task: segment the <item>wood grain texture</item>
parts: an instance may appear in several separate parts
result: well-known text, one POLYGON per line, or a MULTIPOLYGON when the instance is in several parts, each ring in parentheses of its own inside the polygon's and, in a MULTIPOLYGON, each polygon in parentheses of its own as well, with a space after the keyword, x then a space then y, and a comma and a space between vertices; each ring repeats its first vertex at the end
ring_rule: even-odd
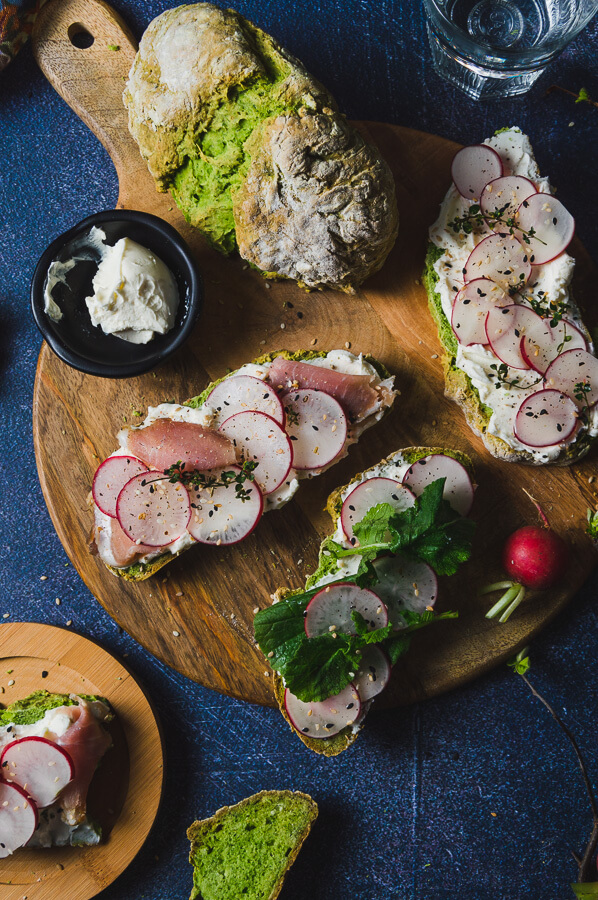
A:
POLYGON ((13 856, 3 860, 0 872, 0 900, 80 900, 88 900, 113 882, 137 854, 149 833, 159 806, 163 777, 163 756, 161 736, 150 703, 130 672, 116 659, 94 642, 65 629, 36 623, 12 623, 0 625, 1 702, 6 706, 38 689, 67 694, 75 692, 99 694, 107 698, 118 716, 110 727, 113 742, 91 784, 88 809, 102 824, 104 836, 102 843, 96 847, 19 850, 13 856))
MULTIPOLYGON (((382 123, 357 123, 363 134, 378 145, 394 171, 401 221, 398 241, 383 269, 353 297, 334 292, 307 294, 291 283, 267 284, 238 258, 226 259, 209 249, 201 237, 190 229, 168 195, 158 194, 127 130, 125 110, 120 108, 114 80, 107 73, 129 67, 135 48, 103 3, 66 0, 45 7, 34 35, 34 50, 43 70, 64 98, 79 112, 113 155, 120 182, 119 206, 140 209, 163 216, 182 233, 199 259, 206 285, 206 308, 193 336, 177 357, 154 373, 125 381, 100 380, 68 369, 44 344, 39 358, 33 409, 35 447, 41 485, 59 537, 86 584, 118 623, 161 659, 204 685, 252 702, 274 705, 265 663, 252 641, 253 608, 266 605, 277 586, 300 586, 316 564, 318 543, 331 527, 324 509, 327 494, 356 473, 402 447, 421 444, 453 447, 470 454, 476 466, 479 488, 473 513, 479 524, 473 560, 455 577, 442 580, 439 607, 459 609, 460 618, 416 634, 411 651, 398 667, 380 705, 398 705, 429 697, 461 684, 501 662, 525 643, 568 602, 594 565, 593 548, 582 532, 586 507, 597 499, 588 479, 595 467, 591 459, 571 469, 533 469, 493 459, 466 425, 461 411, 444 397, 439 344, 420 281, 428 229, 450 180, 450 162, 458 145, 434 136, 382 123), (251 537, 231 548, 193 548, 149 581, 134 585, 115 578, 86 549, 92 518, 87 501, 92 477, 99 461, 114 449, 116 432, 131 415, 168 398, 183 399, 199 392, 207 382, 269 350, 308 348, 315 339, 317 348, 344 347, 374 354, 394 373, 401 395, 392 414, 330 471, 302 487, 293 503, 265 517, 251 537), (554 527, 572 543, 572 565, 565 583, 523 606, 503 627, 483 618, 490 600, 478 597, 478 588, 500 577, 500 546, 512 529, 537 520, 523 486, 542 503, 554 527), (78 57, 68 47, 68 30, 75 19, 102 37, 78 57), (106 96, 98 71, 116 93, 106 96), (120 45, 120 56, 107 48, 107 42, 120 45)), ((576 292, 581 301, 592 299, 596 273, 584 249, 577 243, 576 292)))

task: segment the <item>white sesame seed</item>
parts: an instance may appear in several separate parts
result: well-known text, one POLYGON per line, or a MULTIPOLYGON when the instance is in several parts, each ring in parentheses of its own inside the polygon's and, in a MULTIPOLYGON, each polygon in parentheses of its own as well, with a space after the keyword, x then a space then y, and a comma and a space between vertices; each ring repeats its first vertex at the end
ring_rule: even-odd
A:
POLYGON ((61 603, 61 602, 60 598, 56 597, 55 601, 56 605, 60 605, 61 603))
POLYGON ((8 682, 8 686, 13 686, 15 684, 15 680, 14 679, 10 679, 8 682))
POLYGON ((260 610, 260 608, 259 607, 255 607, 253 610, 254 615, 256 615, 260 610))
POLYGON ((41 582, 42 581, 48 580, 48 576, 44 575, 43 574, 40 578, 41 582))
POLYGON ((172 635, 176 637, 180 636, 180 633, 178 631, 174 630, 173 629, 172 635))

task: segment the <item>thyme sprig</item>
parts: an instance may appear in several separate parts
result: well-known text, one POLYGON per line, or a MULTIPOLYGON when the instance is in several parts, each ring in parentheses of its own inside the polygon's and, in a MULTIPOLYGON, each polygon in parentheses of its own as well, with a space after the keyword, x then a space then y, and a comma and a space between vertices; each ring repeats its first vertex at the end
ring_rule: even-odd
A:
POLYGON ((457 233, 461 231, 466 234, 471 234, 476 226, 482 227, 490 221, 493 225, 502 225, 512 237, 515 231, 519 232, 523 242, 529 245, 533 237, 542 244, 546 243, 538 237, 533 226, 528 230, 522 228, 513 216, 504 216, 510 204, 508 204, 486 213, 482 213, 480 204, 474 204, 461 216, 456 216, 447 226, 457 233))
POLYGON ((515 378, 509 381, 509 367, 504 363, 500 364, 491 364, 490 367, 494 374, 495 379, 494 386, 497 388, 506 388, 508 387, 522 389, 528 389, 529 387, 533 387, 542 381, 542 376, 530 385, 520 385, 520 378, 515 378))
POLYGON ((240 472, 229 470, 224 470, 217 475, 209 474, 195 470, 185 470, 185 464, 181 460, 164 470, 164 476, 172 483, 180 483, 188 487, 194 487, 199 490, 204 489, 212 495, 215 489, 219 487, 226 487, 234 483, 237 500, 244 502, 250 498, 250 492, 243 486, 248 482, 254 482, 253 472, 257 465, 257 461, 245 460, 242 465, 240 472))

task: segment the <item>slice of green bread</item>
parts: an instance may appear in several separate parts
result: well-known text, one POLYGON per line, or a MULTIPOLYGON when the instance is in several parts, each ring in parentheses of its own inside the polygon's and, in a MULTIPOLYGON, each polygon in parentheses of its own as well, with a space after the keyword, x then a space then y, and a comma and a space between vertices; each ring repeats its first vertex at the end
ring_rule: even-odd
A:
MULTIPOLYGON (((154 575, 163 567, 178 557, 185 549, 174 553, 166 552, 160 554, 146 562, 138 562, 127 567, 119 568, 105 563, 106 567, 115 575, 128 581, 137 582, 142 581, 154 575)), ((282 357, 291 360, 308 362, 313 359, 326 357, 329 351, 297 350, 299 351, 278 350, 261 356, 251 362, 256 365, 261 365, 271 362, 277 357, 282 357)), ((208 384, 200 394, 186 401, 181 405, 197 408, 201 406, 215 387, 228 377, 236 373, 231 371, 225 376, 208 384)), ((368 354, 363 354, 363 358, 373 367, 382 380, 389 378, 390 374, 384 365, 368 354)), ((96 549, 93 531, 89 546, 92 553, 96 549)), ((390 407, 384 410, 384 415, 389 411, 390 407)))
MULTIPOLYGON (((46 690, 40 689, 0 710, 0 727, 5 727, 9 725, 26 725, 33 724, 43 718, 47 711, 64 706, 72 706, 77 705, 77 700, 66 694, 51 693, 46 690)), ((100 701, 109 706, 108 701, 101 696, 79 694, 78 696, 89 702, 100 701)))
POLYGON ((190 900, 273 900, 279 895, 286 874, 294 862, 318 814, 318 807, 311 797, 302 792, 282 791, 263 791, 245 799, 234 805, 221 808, 210 818, 193 823, 186 832, 191 844, 189 860, 194 867, 193 884, 190 900))
MULTIPOLYGON (((335 531, 341 514, 343 493, 352 485, 363 480, 371 472, 401 456, 405 463, 410 465, 428 455, 440 454, 452 457, 462 464, 473 478, 473 466, 469 457, 460 451, 436 447, 412 447, 397 451, 377 464, 359 473, 348 483, 336 489, 328 497, 326 508, 331 517, 335 531)), ((318 739, 311 738, 295 728, 287 713, 284 701, 285 689, 284 681, 278 672, 273 672, 273 685, 274 693, 281 713, 291 729, 308 748, 321 755, 329 757, 338 755, 354 743, 364 723, 365 716, 356 724, 348 726, 333 737, 318 739)), ((323 551, 326 541, 323 540, 320 551, 318 569, 306 580, 306 590, 314 587, 321 578, 329 575, 335 570, 336 562, 332 557, 326 555, 323 551)), ((300 589, 292 590, 281 588, 274 595, 275 602, 283 600, 292 595, 302 593, 300 589)))

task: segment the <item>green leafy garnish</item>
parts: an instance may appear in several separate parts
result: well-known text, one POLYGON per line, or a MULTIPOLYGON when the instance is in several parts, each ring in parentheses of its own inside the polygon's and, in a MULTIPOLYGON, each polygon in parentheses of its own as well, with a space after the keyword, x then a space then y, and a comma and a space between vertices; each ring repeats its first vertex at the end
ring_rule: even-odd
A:
POLYGON ((529 656, 529 647, 526 647, 507 661, 507 665, 517 674, 522 675, 526 674, 530 668, 531 664, 529 656))
MULTIPOLYGON (((457 617, 455 611, 436 614, 430 609, 419 613, 408 610, 400 611, 399 621, 389 621, 386 626, 370 631, 364 617, 354 610, 351 614, 355 633, 349 634, 334 630, 309 639, 305 632, 305 613, 312 598, 324 588, 321 584, 302 592, 297 592, 257 613, 254 620, 256 641, 273 669, 280 673, 291 692, 305 702, 323 700, 338 693, 355 678, 360 665, 362 650, 373 644, 380 644, 394 665, 409 647, 413 632, 435 621, 457 617)), ((351 556, 359 556, 358 571, 348 579, 340 573, 337 580, 329 582, 327 586, 349 582, 361 587, 373 587, 379 580, 373 562, 383 554, 399 552, 427 562, 440 574, 454 574, 460 564, 470 557, 474 523, 457 514, 442 496, 445 482, 444 477, 427 486, 411 508, 398 513, 390 504, 383 503, 371 508, 359 523, 354 524, 355 546, 346 547, 330 539, 324 542, 322 553, 336 560, 351 556)))
POLYGON ((460 564, 468 560, 471 553, 471 545, 475 523, 457 514, 443 497, 445 478, 440 478, 428 485, 410 508, 398 513, 390 504, 379 504, 371 509, 353 529, 356 540, 354 547, 346 548, 332 540, 326 543, 325 550, 339 559, 357 555, 361 556, 363 561, 371 561, 386 552, 400 553, 417 558, 427 563, 440 575, 452 575, 457 571, 460 564))

